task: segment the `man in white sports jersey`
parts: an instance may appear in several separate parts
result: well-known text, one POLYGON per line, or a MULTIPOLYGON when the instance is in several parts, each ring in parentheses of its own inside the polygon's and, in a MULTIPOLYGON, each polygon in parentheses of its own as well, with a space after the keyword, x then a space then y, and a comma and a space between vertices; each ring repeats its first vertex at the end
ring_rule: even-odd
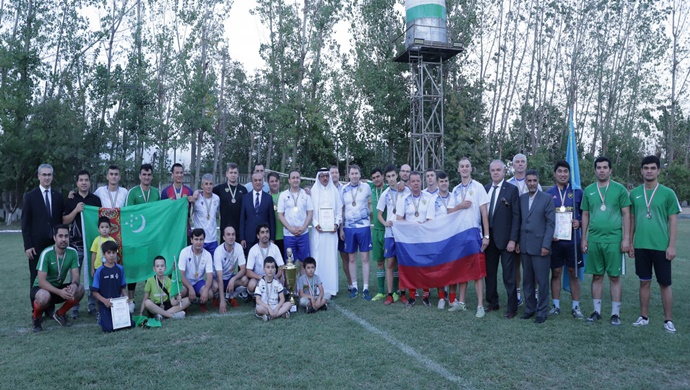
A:
POLYGON ((362 262, 363 284, 362 295, 366 301, 372 300, 368 289, 369 275, 369 253, 372 249, 370 221, 368 203, 371 196, 371 188, 360 181, 361 173, 359 166, 352 164, 349 168, 349 174, 350 182, 341 189, 341 198, 343 205, 343 222, 339 233, 344 243, 344 252, 348 253, 350 277, 352 281, 351 287, 350 298, 354 298, 358 295, 357 272, 357 252, 359 251, 362 262))
POLYGON ((218 246, 217 231, 217 220, 220 204, 220 200, 219 196, 213 193, 214 182, 213 175, 205 173, 202 177, 202 192, 196 199, 193 206, 193 213, 192 217, 194 227, 203 229, 205 233, 204 249, 213 254, 218 246))
POLYGON ((236 242, 236 232, 233 226, 226 226, 223 232, 223 244, 217 247, 213 255, 213 262, 215 274, 213 285, 214 294, 219 294, 219 313, 225 313, 227 308, 226 299, 234 307, 239 306, 235 298, 239 294, 246 291, 248 280, 246 276, 246 261, 242 245, 236 242))
POLYGON ((436 195, 438 192, 437 174, 435 170, 429 167, 424 173, 426 184, 424 191, 432 195, 436 195))
MULTIPOLYGON (((436 176, 438 188, 436 195, 433 196, 432 200, 432 204, 428 209, 427 219, 431 220, 448 214, 448 210, 455 207, 455 199, 449 191, 449 179, 448 175, 445 171, 441 171, 436 176)), ((438 287, 439 302, 437 306, 438 309, 443 310, 446 304, 446 296, 444 288, 447 286, 438 287)))
MULTIPOLYGON (((481 231, 481 244, 481 252, 485 250, 489 243, 489 228, 487 206, 490 200, 483 185, 471 178, 472 166, 468 158, 464 157, 458 162, 458 171, 461 177, 461 183, 454 188, 452 192, 456 206, 449 209, 449 213, 459 213, 457 217, 471 221, 473 225, 481 231)), ((484 292, 483 279, 486 275, 485 257, 481 256, 479 261, 471 267, 471 272, 463 278, 464 282, 459 283, 459 299, 452 301, 450 311, 466 311, 465 296, 467 285, 470 280, 474 281, 476 293, 478 298, 476 316, 478 318, 483 318, 485 314, 483 303, 483 296, 484 292)), ((455 298, 455 286, 451 286, 450 298, 455 298)))
POLYGON ((282 280, 284 264, 282 256, 278 247, 274 244, 270 242, 270 228, 267 223, 257 225, 256 234, 258 241, 249 251, 247 258, 246 271, 248 279, 248 289, 253 294, 257 285, 265 274, 264 267, 264 260, 269 256, 274 258, 278 269, 274 276, 278 281, 282 280))
POLYGON ((181 293, 182 297, 189 297, 190 302, 194 303, 197 299, 202 312, 207 312, 206 302, 213 298, 213 259, 211 254, 203 248, 205 237, 204 229, 196 228, 192 230, 191 245, 182 249, 178 262, 178 268, 180 272, 183 287, 181 293))
POLYGON ((395 243, 391 227, 396 219, 397 205, 397 201, 407 195, 410 191, 408 187, 403 186, 404 191, 398 191, 398 177, 395 165, 389 165, 384 172, 384 176, 387 183, 388 187, 380 196, 377 206, 377 219, 385 226, 384 241, 384 256, 386 260, 386 274, 385 278, 388 292, 384 305, 390 305, 399 300, 406 305, 408 302, 404 292, 399 292, 398 287, 398 272, 395 248, 395 243), (386 218, 382 217, 384 212, 386 212, 386 218))
MULTIPOLYGON (((311 257, 309 235, 308 227, 312 219, 314 207, 310 196, 304 190, 300 188, 301 176, 299 172, 293 170, 289 175, 289 189, 281 193, 278 199, 277 207, 278 217, 283 226, 284 240, 284 250, 291 249, 296 261, 299 261, 303 268, 302 261, 308 257, 311 257)), ((291 286, 297 281, 290 281, 291 286)))
MULTIPOLYGON (((428 207, 430 207, 433 196, 426 192, 422 191, 421 186, 422 181, 420 172, 413 171, 409 175, 408 181, 411 192, 404 197, 399 199, 396 206, 396 219, 399 221, 403 220, 412 222, 423 223, 427 221, 428 207)), ((416 302, 416 288, 410 288, 409 293, 410 297, 407 306, 410 307, 414 306, 416 302)), ((426 307, 430 306, 429 297, 429 288, 423 290, 423 302, 426 307)))
POLYGON ((107 177, 108 185, 97 188, 94 194, 100 198, 102 207, 105 208, 120 208, 124 207, 127 199, 128 192, 126 188, 119 186, 120 178, 120 168, 114 165, 110 165, 107 171, 107 177))

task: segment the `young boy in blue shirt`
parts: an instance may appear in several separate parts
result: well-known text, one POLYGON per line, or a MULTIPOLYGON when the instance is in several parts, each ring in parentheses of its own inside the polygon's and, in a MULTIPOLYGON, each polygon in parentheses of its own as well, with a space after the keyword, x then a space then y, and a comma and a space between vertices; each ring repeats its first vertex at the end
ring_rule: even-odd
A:
MULTIPOLYGON (((112 332, 113 328, 111 312, 111 298, 127 297, 125 276, 123 267, 116 263, 117 259, 118 244, 113 241, 106 241, 101 245, 101 249, 105 262, 95 272, 91 289, 94 297, 98 302, 99 317, 98 322, 104 332, 112 332)), ((133 325, 130 314, 130 327, 133 325)))

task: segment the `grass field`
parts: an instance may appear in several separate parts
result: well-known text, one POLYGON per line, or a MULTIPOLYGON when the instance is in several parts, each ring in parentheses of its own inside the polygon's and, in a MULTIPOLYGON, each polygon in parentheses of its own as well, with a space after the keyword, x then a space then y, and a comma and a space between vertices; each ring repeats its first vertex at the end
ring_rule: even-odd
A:
MULTIPOLYGON (((0 358, 0 370, 4 373, 0 388, 53 388, 65 386, 80 388, 261 388, 494 388, 690 388, 690 220, 684 219, 679 222, 678 258, 674 262, 674 321, 678 334, 668 334, 662 329, 663 319, 658 287, 653 285, 649 327, 633 328, 631 324, 638 316, 638 283, 634 273, 634 261, 628 260, 628 275, 623 277, 622 326, 614 327, 609 324, 610 302, 606 283, 601 323, 590 325, 574 320, 567 312, 540 325, 518 319, 504 320, 502 311, 489 313, 482 319, 474 318, 474 311, 451 313, 431 308, 420 305, 406 310, 399 303, 386 308, 382 303, 344 297, 345 282, 341 279, 341 294, 326 311, 311 315, 299 314, 265 323, 254 318, 251 306, 244 304, 223 316, 194 312, 184 321, 167 321, 158 329, 135 329, 106 335, 85 312, 85 299, 82 306, 82 316, 69 328, 61 328, 54 320, 45 321, 43 333, 31 333, 28 294, 28 274, 20 233, 0 233, 0 245, 5 256, 0 265, 2 283, 0 336, 3 352, 0 358)), ((591 314, 590 278, 586 276, 581 303, 585 316, 591 314)), ((562 308, 570 308, 570 294, 562 293, 562 308)), ((468 303, 477 302, 472 285, 468 289, 468 303)), ((143 283, 137 288, 137 306, 143 294, 143 283)), ((506 296, 500 288, 502 307, 506 296)), ((372 271, 371 285, 377 285, 372 271)))

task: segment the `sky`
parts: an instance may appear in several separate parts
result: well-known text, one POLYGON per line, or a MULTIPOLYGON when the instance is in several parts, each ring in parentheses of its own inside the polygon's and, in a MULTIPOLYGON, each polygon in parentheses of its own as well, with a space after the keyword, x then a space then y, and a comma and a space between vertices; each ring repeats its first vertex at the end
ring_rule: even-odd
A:
POLYGON ((255 0, 235 0, 230 11, 230 15, 225 24, 226 36, 228 43, 231 58, 244 64, 246 71, 251 74, 255 73, 256 69, 264 65, 259 53, 260 44, 268 41, 268 34, 266 29, 261 23, 258 16, 251 15, 250 11, 255 5, 255 0))

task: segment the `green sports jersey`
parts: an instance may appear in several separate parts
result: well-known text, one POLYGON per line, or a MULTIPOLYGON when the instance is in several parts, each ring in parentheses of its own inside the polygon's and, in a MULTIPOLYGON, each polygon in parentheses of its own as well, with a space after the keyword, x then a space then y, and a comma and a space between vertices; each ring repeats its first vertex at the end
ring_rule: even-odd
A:
POLYGON ((278 205, 278 201, 280 194, 281 193, 278 193, 274 194, 270 194, 273 200, 273 205, 275 216, 276 231, 276 235, 275 239, 278 240, 283 240, 284 238, 284 233, 283 229, 284 227, 282 223, 278 217, 278 213, 277 209, 278 205))
POLYGON ((668 216, 680 213, 681 209, 674 191, 663 185, 659 184, 653 198, 654 189, 649 190, 645 190, 643 184, 635 188, 630 192, 630 199, 632 203, 631 210, 632 218, 634 218, 634 240, 633 244, 634 248, 665 251, 669 244, 669 239, 668 216), (645 198, 646 191, 647 200, 652 199, 649 211, 647 210, 645 198))
MULTIPOLYGON (((62 258, 58 258, 53 245, 43 250, 39 258, 36 270, 46 272, 46 280, 55 287, 60 287, 60 285, 66 283, 71 270, 74 269, 78 269, 79 265, 77 251, 71 247, 67 247, 64 255, 62 258)), ((36 277, 33 287, 39 287, 39 280, 36 277)))
MULTIPOLYGON (((378 220, 377 216, 378 212, 377 207, 379 199, 382 194, 388 187, 385 183, 382 189, 377 189, 373 182, 368 182, 371 189, 371 198, 372 212, 373 212, 372 216, 372 220, 374 221, 373 225, 374 229, 378 230, 385 231, 385 226, 378 220)), ((386 218, 386 213, 384 210, 383 217, 385 221, 386 218)))
POLYGON ((589 221, 587 238, 588 242, 597 243, 621 243, 623 232, 622 214, 621 209, 631 205, 626 188, 622 185, 614 181, 610 181, 608 188, 604 187, 597 190, 598 183, 596 182, 585 188, 581 206, 581 210, 589 212, 589 221), (599 191, 604 198, 605 210, 601 210, 602 202, 599 191))
POLYGON ((160 200, 160 194, 157 188, 151 187, 146 191, 142 190, 141 186, 136 186, 129 190, 126 201, 125 206, 137 205, 160 200))
POLYGON ((169 293, 171 290, 171 278, 166 276, 162 286, 156 279, 156 275, 147 279, 145 286, 145 293, 149 293, 149 299, 158 306, 163 302, 170 300, 169 293))

